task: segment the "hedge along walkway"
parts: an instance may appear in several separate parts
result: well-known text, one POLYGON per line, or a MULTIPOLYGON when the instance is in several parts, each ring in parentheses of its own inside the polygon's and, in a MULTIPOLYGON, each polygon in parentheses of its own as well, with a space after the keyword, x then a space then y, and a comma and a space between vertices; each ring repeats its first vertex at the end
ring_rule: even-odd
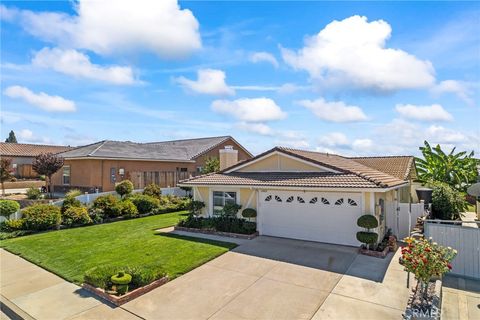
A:
POLYGON ((209 240, 186 237, 174 237, 155 234, 154 230, 174 225, 182 218, 186 216, 186 211, 152 216, 117 222, 50 232, 0 241, 0 246, 60 276, 69 281, 79 284, 83 282, 83 276, 86 270, 101 265, 137 266, 148 265, 152 266, 157 265, 165 271, 171 279, 185 273, 235 247, 235 244, 209 240))

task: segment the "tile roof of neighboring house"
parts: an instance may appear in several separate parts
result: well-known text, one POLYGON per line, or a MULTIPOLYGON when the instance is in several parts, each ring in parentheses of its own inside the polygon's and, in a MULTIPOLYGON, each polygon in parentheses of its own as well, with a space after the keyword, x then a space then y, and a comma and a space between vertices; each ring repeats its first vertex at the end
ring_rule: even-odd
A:
POLYGON ((211 150, 227 140, 231 139, 236 142, 231 136, 216 137, 178 140, 161 142, 142 143, 138 143, 127 141, 117 141, 105 140, 92 144, 76 148, 67 152, 60 154, 66 158, 83 158, 87 157, 96 158, 116 158, 142 160, 175 161, 192 161, 199 156, 211 150))
MULTIPOLYGON (((337 155, 310 151, 299 150, 281 147, 276 147, 251 159, 238 164, 224 170, 220 173, 200 176, 189 179, 183 181, 184 184, 193 185, 212 185, 216 184, 223 185, 253 185, 264 186, 269 185, 276 186, 299 187, 322 187, 355 188, 384 188, 397 186, 405 183, 405 179, 392 175, 387 172, 381 171, 376 168, 363 164, 352 159, 337 155), (234 172, 235 169, 248 163, 254 161, 275 151, 301 159, 337 171, 338 173, 331 172, 315 173, 311 172, 307 173, 280 173, 276 172, 264 173, 247 173, 234 172)), ((399 172, 403 169, 399 168, 391 171, 399 172)), ((399 162, 392 162, 392 165, 398 165, 399 162)))
POLYGON ((0 142, 0 156, 21 157, 34 157, 40 154, 45 153, 58 153, 66 151, 73 148, 68 146, 44 145, 31 144, 13 143, 8 143, 0 142))
POLYGON ((415 172, 414 160, 414 156, 377 156, 375 157, 354 157, 349 159, 355 160, 354 161, 375 169, 389 174, 400 179, 407 180, 413 169, 415 172))

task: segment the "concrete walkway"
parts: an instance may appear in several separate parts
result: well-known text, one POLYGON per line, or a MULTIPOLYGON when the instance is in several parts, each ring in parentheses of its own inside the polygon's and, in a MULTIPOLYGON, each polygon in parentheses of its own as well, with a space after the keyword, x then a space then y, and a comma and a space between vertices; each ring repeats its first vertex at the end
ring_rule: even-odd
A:
POLYGON ((57 276, 19 257, 0 248, 0 288, 2 308, 11 309, 25 319, 123 319, 140 319, 121 308, 112 308, 96 298, 78 286, 68 282, 57 276))
POLYGON ((453 276, 446 276, 443 280, 443 284, 442 293, 443 297, 442 302, 442 319, 447 320, 455 320, 480 319, 480 280, 466 279, 453 276))

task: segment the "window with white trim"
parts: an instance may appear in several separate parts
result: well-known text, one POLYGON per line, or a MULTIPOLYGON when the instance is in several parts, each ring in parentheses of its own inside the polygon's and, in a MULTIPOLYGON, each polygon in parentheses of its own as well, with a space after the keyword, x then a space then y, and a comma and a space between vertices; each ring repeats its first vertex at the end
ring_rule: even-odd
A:
POLYGON ((213 211, 214 213, 218 213, 222 211, 224 206, 228 203, 233 203, 234 205, 237 201, 237 193, 235 192, 214 191, 213 194, 213 211))
POLYGON ((62 167, 64 168, 63 169, 62 180, 63 185, 70 185, 70 175, 71 170, 70 169, 70 165, 66 165, 62 167))

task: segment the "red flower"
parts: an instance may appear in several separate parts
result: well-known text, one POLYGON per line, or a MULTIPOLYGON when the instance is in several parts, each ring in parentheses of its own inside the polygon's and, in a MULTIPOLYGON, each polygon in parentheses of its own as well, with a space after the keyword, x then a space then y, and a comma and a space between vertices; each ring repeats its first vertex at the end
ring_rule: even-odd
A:
POLYGON ((422 258, 422 260, 424 264, 427 263, 427 259, 426 258, 422 258))
POLYGON ((451 264, 447 264, 448 269, 451 270, 452 268, 451 264))

